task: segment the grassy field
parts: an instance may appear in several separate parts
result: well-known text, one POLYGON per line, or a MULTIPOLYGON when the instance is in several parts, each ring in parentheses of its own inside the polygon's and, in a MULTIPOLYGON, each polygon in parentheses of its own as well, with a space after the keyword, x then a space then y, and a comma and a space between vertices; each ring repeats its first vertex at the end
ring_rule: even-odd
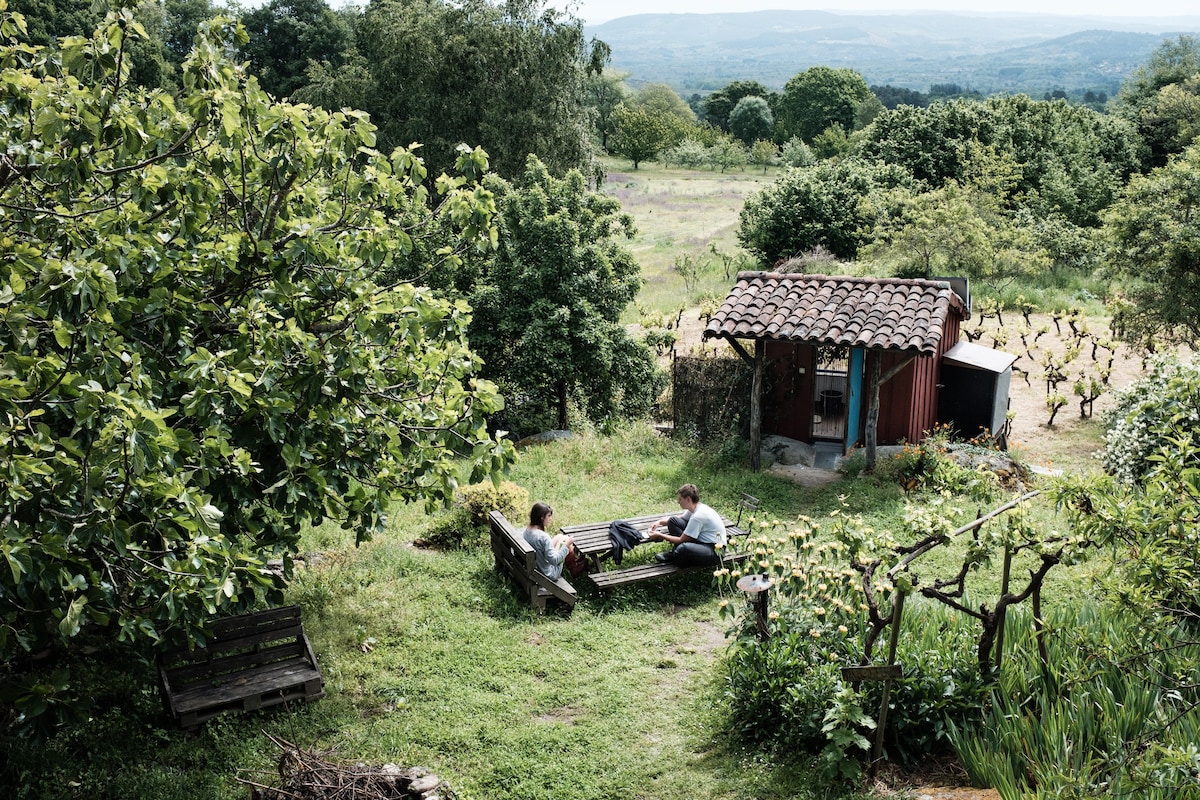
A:
MULTIPOLYGON (((629 246, 640 263, 646 283, 637 301, 643 308, 664 314, 676 312, 681 306, 693 307, 705 296, 724 297, 737 270, 757 268, 739 249, 735 233, 744 197, 770 184, 775 178, 775 169, 764 175, 761 169, 723 173, 707 170, 668 169, 656 163, 643 163, 637 171, 630 169, 627 162, 611 158, 604 163, 609 173, 603 190, 621 200, 622 208, 636 219, 639 234, 629 246), (690 258, 701 270, 692 291, 675 267, 680 259, 690 258), (729 261, 712 252, 713 247, 729 261)), ((637 322, 636 311, 632 310, 628 321, 637 322)))
MULTIPOLYGON (((165 728, 150 671, 97 653, 81 665, 101 686, 93 716, 43 747, 5 738, 0 783, 4 797, 179 798, 234 800, 248 795, 243 781, 270 782, 282 753, 264 733, 340 761, 429 767, 465 798, 711 800, 839 797, 814 785, 806 763, 745 749, 725 734, 721 656, 727 631, 716 610, 722 598, 740 602, 703 573, 628 588, 606 597, 579 578, 580 600, 572 616, 533 614, 495 571, 486 545, 442 552, 413 546, 436 520, 417 507, 397 508, 386 534, 357 549, 347 534, 327 526, 305 534, 306 563, 290 593, 300 605, 326 678, 328 696, 305 706, 216 719, 194 735, 165 728)), ((729 511, 743 490, 763 499, 760 521, 793 519, 802 513, 821 520, 847 502, 881 528, 897 523, 907 498, 895 484, 864 477, 810 490, 764 473, 750 473, 738 454, 699 450, 662 437, 639 424, 609 437, 580 437, 525 449, 510 479, 555 506, 558 525, 672 508, 675 487, 695 480, 713 507, 729 511)), ((955 553, 942 553, 924 563, 925 574, 953 572, 955 553)), ((973 587, 981 598, 993 595, 997 586, 995 571, 983 570, 973 587)), ((1056 584, 1059 596, 1082 573, 1064 574, 1056 584)))
MULTIPOLYGON (((349 535, 328 526, 305 533, 306 563, 290 592, 300 605, 327 681, 327 697, 310 705, 216 719, 194 735, 165 726, 151 670, 102 651, 83 656, 76 673, 97 701, 92 715, 44 745, 0 737, 0 796, 18 798, 109 798, 231 800, 248 796, 247 782, 271 782, 282 754, 264 733, 341 761, 426 767, 439 774, 463 799, 565 800, 775 800, 859 796, 820 788, 806 763, 744 748, 726 735, 722 664, 726 629, 717 612, 722 599, 740 601, 701 573, 599 595, 586 579, 579 579, 580 601, 572 616, 532 614, 495 572, 486 546, 439 552, 414 546, 437 520, 418 507, 396 508, 386 534, 356 549, 349 535)), ((699 484, 705 501, 728 514, 743 491, 763 499, 762 519, 826 518, 845 503, 880 528, 897 526, 907 498, 896 484, 862 476, 813 490, 747 467, 746 453, 735 445, 698 449, 636 425, 608 437, 586 436, 524 449, 510 478, 556 508, 555 523, 562 525, 672 509, 675 488, 685 481, 699 484)), ((730 283, 715 256, 690 296, 673 267, 678 254, 704 257, 710 243, 732 253, 739 198, 765 184, 761 173, 686 173, 646 165, 637 172, 610 171, 608 188, 636 218, 641 232, 634 244, 648 280, 641 304, 665 312, 711 293, 723 296, 730 283)), ((1090 567, 1057 573, 1046 598, 1078 595, 1090 567)), ((954 573, 962 550, 950 549, 921 562, 926 575, 954 573)), ((973 578, 974 597, 992 597, 999 586, 996 571, 984 569, 973 578)), ((1063 525, 1047 503, 1037 513, 1047 529, 1063 525)), ((1083 444, 1094 447, 1099 428, 1087 425, 1083 444)))

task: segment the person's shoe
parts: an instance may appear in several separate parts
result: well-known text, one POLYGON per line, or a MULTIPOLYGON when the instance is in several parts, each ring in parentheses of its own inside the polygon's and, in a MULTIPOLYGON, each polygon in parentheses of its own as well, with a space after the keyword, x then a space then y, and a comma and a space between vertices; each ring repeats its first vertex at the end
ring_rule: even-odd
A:
POLYGON ((655 555, 655 561, 659 563, 670 563, 674 561, 675 555, 673 550, 663 551, 655 555))

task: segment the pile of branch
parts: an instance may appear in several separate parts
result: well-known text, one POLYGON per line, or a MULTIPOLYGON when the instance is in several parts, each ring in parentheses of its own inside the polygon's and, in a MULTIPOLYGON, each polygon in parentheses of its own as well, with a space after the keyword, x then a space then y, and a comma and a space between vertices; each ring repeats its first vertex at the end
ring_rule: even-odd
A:
POLYGON ((456 794, 435 775, 420 767, 404 768, 391 764, 374 767, 360 762, 340 763, 334 760, 331 751, 313 752, 273 736, 264 734, 283 751, 278 760, 278 776, 238 777, 239 782, 249 786, 252 800, 454 800, 456 794))

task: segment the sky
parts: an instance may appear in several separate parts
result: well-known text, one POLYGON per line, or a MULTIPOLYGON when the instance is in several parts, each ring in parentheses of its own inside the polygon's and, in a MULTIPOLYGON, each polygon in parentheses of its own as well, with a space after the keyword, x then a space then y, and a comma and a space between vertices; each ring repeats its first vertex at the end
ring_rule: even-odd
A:
MULTIPOLYGON (((770 10, 823 10, 837 13, 919 11, 960 11, 966 13, 1037 13, 1071 15, 1143 17, 1200 16, 1200 4, 1195 0, 838 0, 837 5, 783 0, 578 0, 577 15, 587 24, 598 24, 618 17, 646 13, 707 13, 770 10)), ((561 8, 566 6, 568 0, 552 1, 548 4, 561 8)))

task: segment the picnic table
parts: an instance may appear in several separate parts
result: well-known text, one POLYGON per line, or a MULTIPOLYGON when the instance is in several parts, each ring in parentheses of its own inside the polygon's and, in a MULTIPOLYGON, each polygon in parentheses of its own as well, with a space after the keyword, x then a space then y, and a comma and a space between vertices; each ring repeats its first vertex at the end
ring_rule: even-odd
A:
MULTIPOLYGON (((700 568, 695 566, 683 567, 673 563, 641 563, 618 569, 606 569, 605 562, 611 559, 612 543, 609 537, 610 520, 563 526, 561 532, 570 535, 580 553, 588 561, 588 575, 599 589, 606 590, 629 583, 633 583, 700 568)), ((722 520, 726 528, 727 546, 723 553, 723 561, 726 566, 739 563, 748 556, 743 552, 735 552, 730 545, 749 534, 749 530, 740 527, 742 510, 757 510, 758 499, 744 494, 739 507, 738 521, 734 521, 722 515, 722 520)), ((660 513, 621 518, 645 534, 655 521, 681 512, 677 509, 660 513)))

